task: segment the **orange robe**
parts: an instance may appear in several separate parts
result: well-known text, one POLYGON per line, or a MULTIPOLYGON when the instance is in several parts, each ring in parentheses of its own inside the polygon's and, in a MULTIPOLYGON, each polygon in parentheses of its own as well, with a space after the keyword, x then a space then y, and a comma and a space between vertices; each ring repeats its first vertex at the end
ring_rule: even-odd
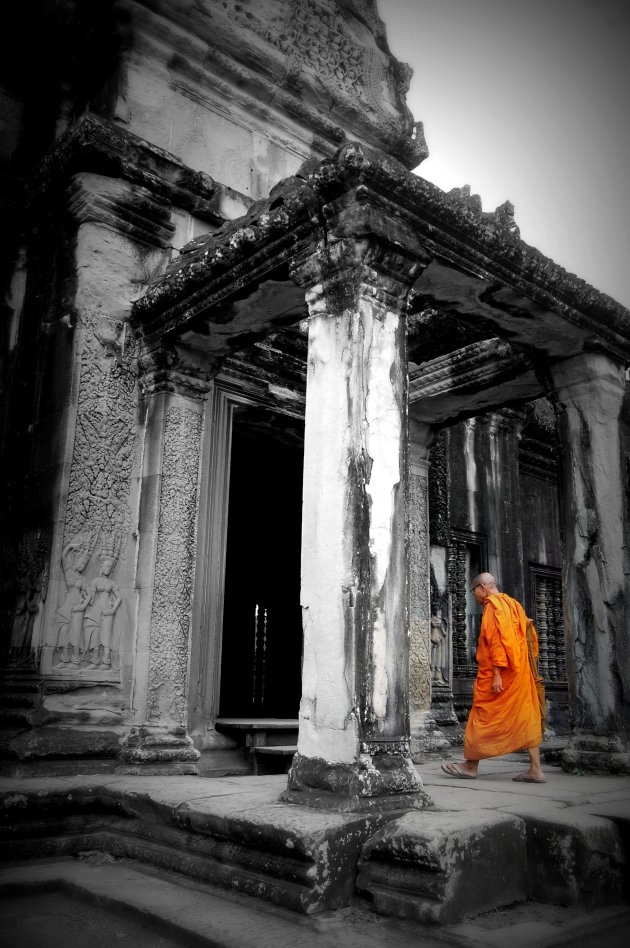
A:
POLYGON ((541 721, 536 685, 529 664, 526 636, 526 615, 520 603, 504 594, 492 595, 485 600, 477 652, 478 672, 474 688, 473 703, 465 733, 464 754, 467 759, 476 760, 500 755, 541 744, 541 721), (504 691, 496 694, 492 689, 493 665, 500 667, 504 691))

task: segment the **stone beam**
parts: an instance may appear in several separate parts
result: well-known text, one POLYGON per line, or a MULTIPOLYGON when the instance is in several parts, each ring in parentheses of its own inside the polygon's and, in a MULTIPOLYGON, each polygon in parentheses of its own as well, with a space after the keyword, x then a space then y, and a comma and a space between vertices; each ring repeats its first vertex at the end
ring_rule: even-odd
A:
POLYGON ((513 402, 535 399, 544 393, 544 387, 527 357, 502 340, 494 338, 469 345, 418 366, 410 367, 409 392, 410 414, 415 420, 429 424, 445 424, 487 412, 513 402))
POLYGON ((582 311, 576 306, 567 306, 559 292, 555 299, 551 292, 542 292, 535 286, 527 286, 516 271, 497 278, 490 270, 490 265, 464 269, 474 257, 465 246, 450 260, 435 258, 424 271, 414 287, 416 305, 435 306, 454 311, 461 322, 469 321, 471 326, 503 338, 541 356, 556 359, 578 354, 598 339, 605 343, 615 354, 628 353, 630 314, 626 313, 618 328, 612 323, 595 321, 586 308, 582 311))
MULTIPOLYGON (((243 313, 234 302, 246 300, 264 280, 285 281, 290 270, 329 242, 351 237, 361 239, 371 235, 400 248, 422 265, 413 290, 415 310, 431 306, 451 311, 477 335, 502 337, 537 357, 556 360, 596 346, 618 359, 630 359, 630 313, 520 240, 505 215, 476 212, 463 198, 449 194, 408 171, 393 158, 353 142, 313 169, 311 162, 273 189, 268 200, 254 203, 245 216, 222 227, 218 232, 193 242, 134 306, 135 318, 149 346, 167 333, 196 332, 210 336, 220 330, 225 343, 241 344, 243 313)), ((247 312, 247 331, 262 334, 284 313, 281 306, 278 316, 267 312, 254 327, 247 312)))
POLYGON ((160 202, 174 205, 211 224, 221 224, 225 220, 220 211, 221 196, 224 189, 203 172, 194 171, 174 156, 142 139, 115 123, 87 112, 59 138, 34 176, 30 190, 31 202, 35 202, 59 188, 65 188, 76 173, 92 173, 115 179, 122 179, 130 184, 142 187, 160 202))
POLYGON ((268 199, 256 202, 244 216, 225 224, 213 234, 196 239, 186 246, 164 275, 155 280, 145 295, 134 304, 135 323, 140 327, 146 349, 159 346, 161 339, 169 333, 198 340, 204 336, 204 349, 212 348, 215 354, 224 354, 249 344, 279 326, 294 322, 300 318, 300 303, 303 309, 303 294, 298 296, 289 278, 289 266, 312 253, 323 235, 318 219, 317 201, 305 179, 295 177, 287 179, 272 190, 268 199))

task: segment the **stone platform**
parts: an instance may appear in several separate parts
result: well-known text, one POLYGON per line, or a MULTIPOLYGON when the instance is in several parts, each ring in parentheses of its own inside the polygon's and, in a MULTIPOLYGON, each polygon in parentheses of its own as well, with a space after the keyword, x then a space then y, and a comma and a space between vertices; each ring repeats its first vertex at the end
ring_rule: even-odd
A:
POLYGON ((485 763, 477 781, 452 780, 440 771, 438 762, 418 767, 435 808, 403 814, 342 814, 277 802, 286 784, 286 776, 205 778, 195 777, 139 777, 107 775, 0 780, 0 799, 3 817, 3 855, 11 864, 7 877, 12 878, 18 862, 30 859, 19 871, 28 874, 43 858, 78 857, 96 853, 156 871, 173 872, 197 883, 242 893, 309 916, 359 904, 386 917, 407 919, 416 924, 456 925, 467 917, 513 903, 540 903, 594 910, 624 905, 628 898, 627 854, 630 829, 630 777, 568 774, 548 765, 545 785, 522 785, 511 780, 525 765, 514 757, 485 763))

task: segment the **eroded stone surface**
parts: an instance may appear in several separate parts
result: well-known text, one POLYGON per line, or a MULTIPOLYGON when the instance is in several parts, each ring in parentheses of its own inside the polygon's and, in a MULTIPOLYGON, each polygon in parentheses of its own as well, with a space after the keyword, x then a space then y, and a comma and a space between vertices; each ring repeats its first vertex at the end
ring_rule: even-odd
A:
POLYGON ((379 830, 364 847, 359 865, 358 890, 372 899, 379 913, 426 922, 446 923, 526 899, 527 895, 527 861, 524 823, 517 818, 475 810, 463 813, 443 812, 409 813, 379 830))

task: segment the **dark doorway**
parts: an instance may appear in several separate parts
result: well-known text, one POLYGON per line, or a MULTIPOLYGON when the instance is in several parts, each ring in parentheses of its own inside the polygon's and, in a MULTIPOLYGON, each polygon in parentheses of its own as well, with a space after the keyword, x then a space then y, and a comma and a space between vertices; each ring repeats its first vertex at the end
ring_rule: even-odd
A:
POLYGON ((303 423, 297 419, 253 407, 243 406, 235 409, 232 440, 222 653, 220 717, 266 717, 297 718, 301 691, 302 624, 300 602, 301 518, 302 501, 303 423))

